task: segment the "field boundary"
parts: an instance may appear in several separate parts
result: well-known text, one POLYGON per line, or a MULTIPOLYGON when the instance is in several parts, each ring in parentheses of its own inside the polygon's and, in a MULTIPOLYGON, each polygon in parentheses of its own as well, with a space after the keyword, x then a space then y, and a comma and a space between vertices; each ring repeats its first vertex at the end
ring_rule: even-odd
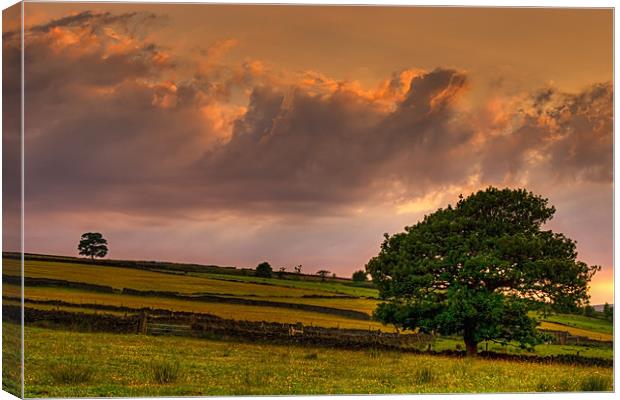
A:
MULTIPOLYGON (((128 288, 117 289, 109 286, 63 280, 57 279, 24 277, 24 283, 26 286, 37 287, 58 287, 65 288, 80 289, 103 293, 114 294, 121 294, 146 297, 170 298, 179 300, 205 302, 210 303, 220 303, 244 305, 293 309, 320 313, 334 315, 356 320, 368 321, 371 320, 371 316, 365 312, 309 304, 282 302, 263 300, 248 299, 230 296, 223 296, 212 294, 201 293, 191 294, 184 294, 176 292, 147 290, 147 291, 128 288)), ((21 277, 8 275, 2 275, 3 284, 21 285, 21 277)))
MULTIPOLYGON (((232 276, 255 276, 255 270, 247 267, 225 266, 210 264, 180 263, 179 262, 159 261, 133 260, 104 259, 99 260, 67 256, 50 255, 31 253, 23 253, 24 260, 29 261, 38 261, 61 262, 67 263, 117 267, 145 270, 167 274, 182 275, 188 273, 211 273, 232 276)), ((362 283, 355 283, 351 279, 342 277, 329 277, 330 281, 339 283, 349 287, 374 288, 370 282, 362 283)), ((288 272, 284 272, 284 276, 292 277, 292 280, 303 280, 312 282, 316 282, 320 280, 318 276, 309 274, 288 272)), ((10 252, 2 252, 3 258, 21 260, 22 253, 10 252)))
MULTIPOLYGON (((37 261, 62 262, 67 263, 119 267, 144 270, 163 273, 176 272, 190 272, 215 273, 234 275, 251 275, 251 269, 245 268, 237 268, 233 266, 225 266, 177 263, 160 261, 113 260, 112 259, 100 260, 95 260, 66 256, 57 256, 28 253, 24 253, 24 260, 37 261)), ((21 259, 21 254, 12 252, 3 252, 3 258, 12 259, 21 259)))
MULTIPOLYGON (((554 342, 561 345, 567 345, 588 346, 595 345, 593 346, 613 347, 613 341, 607 341, 603 340, 593 339, 589 337, 580 335, 573 335, 566 331, 546 329, 539 329, 539 331, 544 333, 552 337, 554 342)), ((563 325, 569 327, 569 325, 563 325)))
MULTIPOLYGON (((217 319, 210 316, 191 313, 170 313, 166 315, 149 315, 145 313, 122 316, 99 314, 76 313, 57 310, 42 310, 26 307, 24 314, 26 323, 47 328, 59 327, 88 332, 136 333, 148 331, 148 323, 172 325, 189 325, 192 337, 212 339, 235 339, 244 341, 283 344, 309 345, 319 347, 334 347, 354 350, 369 349, 390 350, 418 354, 464 357, 466 352, 453 350, 435 351, 423 351, 417 348, 397 346, 397 341, 389 338, 421 335, 417 334, 400 335, 395 333, 384 333, 380 331, 347 330, 332 328, 305 327, 298 324, 285 324, 217 319), (292 333, 291 328, 303 330, 303 334, 292 333), (357 332, 358 336, 350 333, 357 332)), ((506 354, 482 351, 478 354, 481 358, 542 363, 553 363, 572 364, 607 367, 613 367, 613 360, 567 354, 546 356, 506 354)), ((19 323, 21 315, 21 306, 3 305, 3 321, 19 323)), ((421 343, 427 338, 419 337, 421 343)))

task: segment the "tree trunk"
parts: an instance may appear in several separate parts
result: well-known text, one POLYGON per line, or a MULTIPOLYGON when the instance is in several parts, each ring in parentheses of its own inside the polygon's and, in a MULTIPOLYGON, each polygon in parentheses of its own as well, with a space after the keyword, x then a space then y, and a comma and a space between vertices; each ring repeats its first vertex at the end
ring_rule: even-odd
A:
POLYGON ((466 353, 467 357, 476 357, 477 353, 478 342, 466 336, 464 339, 466 347, 466 353))

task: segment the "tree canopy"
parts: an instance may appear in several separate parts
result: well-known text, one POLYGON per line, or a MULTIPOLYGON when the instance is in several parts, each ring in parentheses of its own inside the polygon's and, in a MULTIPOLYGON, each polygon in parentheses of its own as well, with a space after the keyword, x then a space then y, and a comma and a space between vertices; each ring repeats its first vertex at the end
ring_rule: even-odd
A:
POLYGON ((102 258, 106 256, 108 252, 107 241, 102 235, 101 233, 91 232, 87 232, 82 235, 78 247, 79 254, 89 257, 93 259, 96 257, 102 258))
POLYGON ((267 262, 262 262, 256 267, 255 274, 256 276, 261 277, 271 278, 272 277, 272 273, 273 271, 271 265, 267 262))
POLYGON ((361 270, 354 272, 352 275, 352 280, 355 282, 365 282, 368 280, 367 276, 367 272, 362 270, 361 270))
POLYGON ((327 276, 330 272, 330 271, 322 269, 322 270, 317 271, 316 274, 320 277, 323 282, 327 276))
POLYGON ((603 312, 604 318, 610 321, 613 321, 613 306, 611 306, 607 303, 605 303, 603 308, 603 312))
POLYGON ((577 260, 576 243, 562 234, 542 229, 543 225, 553 217, 556 208, 548 205, 548 200, 525 190, 498 189, 491 187, 465 198, 461 196, 456 206, 439 209, 416 224, 405 228, 405 232, 385 236, 380 253, 369 261, 366 267, 384 300, 374 313, 378 319, 405 329, 419 329, 424 332, 463 335, 468 355, 475 355, 479 342, 486 340, 517 341, 524 347, 537 343, 536 320, 528 315, 528 310, 539 307, 549 310, 573 310, 588 302, 587 284, 600 267, 587 265, 577 260))

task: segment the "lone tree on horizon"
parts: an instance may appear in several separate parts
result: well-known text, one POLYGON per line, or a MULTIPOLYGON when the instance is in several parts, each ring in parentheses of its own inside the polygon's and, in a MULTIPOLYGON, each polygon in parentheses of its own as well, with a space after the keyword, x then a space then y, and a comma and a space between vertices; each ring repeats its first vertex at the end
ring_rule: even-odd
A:
POLYGON ((102 258, 106 256, 108 252, 107 241, 102 235, 101 233, 93 232, 87 232, 82 235, 78 247, 79 255, 83 255, 91 258, 92 261, 95 257, 102 258))
POLYGON ((517 341, 523 347, 532 346, 541 339, 536 331, 537 321, 528 316, 528 311, 537 307, 559 311, 575 310, 588 302, 587 285, 600 266, 589 266, 577 260, 576 243, 562 234, 540 228, 554 216, 555 208, 548 205, 548 200, 522 189, 514 190, 489 187, 457 202, 456 206, 439 209, 416 224, 405 228, 405 232, 392 235, 386 234, 379 254, 368 262, 366 268, 377 286, 384 301, 375 311, 375 316, 384 323, 390 323, 404 329, 419 329, 423 332, 434 332, 445 335, 459 334, 463 336, 468 356, 474 356, 481 341, 490 340, 502 342, 517 341))
POLYGON ((316 273, 321 279, 321 281, 325 281, 326 277, 329 275, 330 271, 322 269, 322 270, 317 271, 316 273))

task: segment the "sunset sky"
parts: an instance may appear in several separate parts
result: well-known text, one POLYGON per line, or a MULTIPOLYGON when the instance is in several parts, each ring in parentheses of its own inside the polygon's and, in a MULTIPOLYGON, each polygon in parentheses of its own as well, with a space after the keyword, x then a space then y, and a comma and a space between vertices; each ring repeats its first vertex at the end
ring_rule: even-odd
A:
MULTIPOLYGON (((548 227, 577 240, 580 260, 604 267, 592 283, 592 303, 613 302, 612 260, 613 130, 613 14, 611 9, 474 9, 448 8, 86 4, 25 3, 25 135, 26 191, 25 252, 77 255, 78 236, 87 231, 101 231, 110 243, 110 258, 163 260, 253 267, 264 259, 276 267, 302 265, 308 274, 323 268, 347 277, 377 254, 384 232, 397 233, 434 210, 455 203, 461 195, 489 186, 524 187, 549 199, 558 211, 548 227)), ((4 35, 4 55, 17 54, 17 36, 4 35)))

